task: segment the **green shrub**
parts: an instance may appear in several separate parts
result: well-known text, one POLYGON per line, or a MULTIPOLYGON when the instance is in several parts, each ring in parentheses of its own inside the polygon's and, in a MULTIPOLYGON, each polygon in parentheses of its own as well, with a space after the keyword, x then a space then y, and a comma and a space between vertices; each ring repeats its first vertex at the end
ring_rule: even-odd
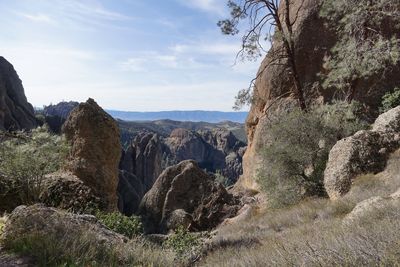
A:
POLYGON ((131 238, 135 236, 140 235, 143 231, 142 223, 140 217, 134 216, 128 217, 118 212, 109 213, 97 212, 96 216, 99 220, 101 222, 110 229, 116 232, 131 238))
POLYGON ((14 135, 10 135, 1 143, 0 150, 0 196, 10 195, 15 196, 14 201, 19 204, 32 204, 38 202, 43 185, 44 175, 57 171, 62 165, 69 151, 69 147, 63 137, 50 134, 45 127, 41 127, 34 130, 30 133, 19 132, 14 135))
MULTIPOLYGON (((323 87, 336 89, 336 95, 340 91, 344 92, 348 100, 352 100, 360 84, 373 78, 380 79, 397 67, 400 60, 400 40, 397 35, 399 25, 400 25, 399 5, 398 1, 388 0, 373 1, 367 0, 327 0, 322 2, 321 11, 321 16, 326 19, 331 27, 336 29, 338 37, 338 41, 333 48, 330 56, 326 58, 324 70, 321 76, 323 79, 323 87)), ((368 91, 374 90, 378 84, 372 82, 368 84, 368 91)))
POLYGON ((172 235, 164 242, 164 246, 167 248, 174 250, 178 255, 178 256, 182 256, 185 254, 197 249, 201 244, 201 243, 198 236, 194 234, 189 232, 189 231, 182 227, 178 227, 172 235))
POLYGON ((394 92, 389 92, 384 95, 382 99, 382 102, 381 113, 387 112, 387 111, 400 105, 400 88, 396 87, 393 91, 394 92))
POLYGON ((2 235, 3 229, 5 225, 5 219, 4 218, 0 218, 0 237, 2 235))
POLYGON ((220 170, 218 170, 215 174, 215 180, 216 182, 221 184, 225 187, 228 187, 234 184, 234 182, 229 179, 230 178, 224 176, 220 170))
POLYGON ((349 105, 343 102, 316 107, 305 113, 298 109, 291 112, 283 114, 273 121, 267 130, 270 141, 262 153, 264 163, 258 171, 257 177, 262 188, 267 193, 271 206, 278 207, 294 204, 300 201, 304 196, 311 195, 324 196, 325 192, 323 185, 323 175, 330 150, 337 141, 365 127, 365 125, 358 120, 354 114, 356 111, 356 104, 349 105))

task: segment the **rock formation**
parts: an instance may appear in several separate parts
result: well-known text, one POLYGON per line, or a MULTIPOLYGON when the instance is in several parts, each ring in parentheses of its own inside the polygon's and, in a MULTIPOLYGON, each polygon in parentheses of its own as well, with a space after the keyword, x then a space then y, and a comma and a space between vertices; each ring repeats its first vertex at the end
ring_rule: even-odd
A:
POLYGON ((61 132, 62 126, 65 122, 69 115, 72 110, 80 104, 77 102, 71 101, 69 102, 61 102, 55 105, 50 105, 45 107, 43 111, 43 115, 45 116, 45 122, 48 124, 51 131, 57 134, 61 132))
POLYGON ((388 155, 400 147, 400 105, 398 107, 388 111, 378 117, 371 130, 367 131, 359 131, 354 135, 339 141, 330 151, 329 158, 325 172, 324 179, 325 188, 328 194, 331 199, 336 199, 345 194, 350 190, 353 179, 361 174, 370 173, 376 173, 381 171, 385 168, 388 155))
POLYGON ((221 185, 215 185, 213 179, 200 169, 195 161, 188 160, 168 168, 160 175, 152 188, 144 197, 140 205, 140 212, 143 216, 147 232, 164 232, 176 226, 174 222, 191 220, 191 225, 198 229, 208 229, 215 226, 228 216, 232 216, 237 210, 236 204, 234 199, 221 185))
POLYGON ((23 85, 14 68, 6 59, 0 56, 0 130, 23 130, 21 129, 29 130, 35 128, 37 124, 34 113, 34 110, 31 104, 29 104, 25 95, 23 85))
POLYGON ((242 158, 246 145, 235 137, 230 131, 222 130, 216 130, 212 131, 204 130, 197 132, 195 132, 183 129, 175 129, 168 138, 165 139, 165 143, 167 148, 166 153, 170 161, 177 163, 181 161, 191 159, 197 161, 200 167, 212 173, 219 172, 228 179, 232 183, 236 182, 239 177, 242 173, 242 158))
MULTIPOLYGON (((285 58, 274 64, 270 64, 274 59, 274 52, 282 49, 282 43, 276 41, 262 63, 259 70, 255 84, 254 96, 255 100, 251 107, 246 123, 248 138, 248 148, 243 159, 243 169, 244 173, 237 186, 246 189, 260 190, 254 178, 261 163, 261 150, 269 142, 268 131, 270 120, 283 110, 289 110, 298 105, 296 100, 291 93, 293 84, 285 64, 276 64, 284 62, 285 58)), ((320 103, 330 101, 335 93, 330 90, 323 90, 320 86, 319 73, 324 71, 324 59, 328 57, 338 38, 335 34, 335 28, 327 23, 319 16, 321 0, 297 0, 292 2, 290 18, 294 22, 293 28, 295 48, 295 59, 300 81, 303 86, 306 99, 310 102, 320 103)), ((400 68, 393 70, 386 79, 376 78, 372 81, 362 81, 358 84, 354 99, 365 104, 373 111, 377 111, 383 94, 397 83, 400 72, 400 68), (376 90, 365 90, 371 82, 375 85, 376 90)), ((397 30, 389 29, 393 33, 397 30)), ((284 7, 283 1, 280 8, 284 7)))
POLYGON ((144 194, 149 191, 158 177, 164 169, 185 160, 195 160, 198 164, 200 168, 214 173, 218 171, 224 176, 228 178, 230 183, 234 183, 242 172, 242 157, 245 150, 245 144, 240 141, 229 131, 202 131, 196 132, 183 129, 175 129, 168 138, 164 138, 155 133, 143 132, 138 134, 130 145, 122 154, 120 165, 120 185, 118 190, 120 199, 119 204, 119 209, 129 215, 136 212, 139 203, 144 194))
POLYGON ((111 116, 101 109, 93 99, 89 99, 86 103, 82 103, 71 112, 63 127, 63 131, 67 139, 71 145, 71 151, 66 166, 66 170, 70 171, 90 187, 93 191, 103 202, 103 208, 110 210, 116 209, 117 203, 118 167, 122 149, 120 143, 118 126, 111 116))
POLYGON ((60 172, 46 175, 42 183, 42 191, 40 195, 40 201, 49 207, 53 207, 77 213, 86 213, 94 211, 98 208, 101 203, 99 198, 95 196, 91 188, 85 185, 79 178, 72 174, 67 172, 60 172))
POLYGON ((6 223, 2 237, 4 240, 17 238, 32 237, 32 235, 62 237, 66 235, 73 237, 78 238, 83 234, 92 234, 97 241, 98 244, 102 244, 111 248, 114 246, 122 244, 126 242, 126 238, 108 229, 98 221, 94 216, 88 215, 79 215, 44 206, 40 204, 36 204, 32 206, 20 206, 13 211, 9 216, 6 223))

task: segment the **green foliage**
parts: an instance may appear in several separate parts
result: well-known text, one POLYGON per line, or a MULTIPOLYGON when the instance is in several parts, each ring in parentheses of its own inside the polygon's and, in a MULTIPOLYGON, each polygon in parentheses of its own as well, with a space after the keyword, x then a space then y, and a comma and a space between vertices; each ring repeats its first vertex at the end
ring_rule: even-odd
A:
POLYGON ((220 170, 216 170, 218 171, 215 174, 215 180, 216 182, 221 184, 225 187, 228 187, 234 184, 235 183, 228 178, 223 175, 220 170))
POLYGON ((16 197, 15 201, 21 204, 32 204, 38 202, 43 185, 44 175, 57 171, 62 165, 69 151, 69 147, 63 137, 50 134, 45 127, 41 127, 34 130, 30 133, 18 132, 15 136, 9 137, 1 143, 0 152, 0 195, 13 195, 16 197))
POLYGON ((165 247, 172 249, 179 255, 177 256, 183 256, 183 255, 192 251, 197 248, 201 245, 201 243, 198 236, 194 234, 189 232, 189 231, 182 227, 178 227, 175 231, 164 243, 165 247))
POLYGON ((116 232, 126 236, 132 238, 143 233, 143 229, 142 224, 140 217, 134 216, 128 217, 118 212, 108 213, 99 212, 96 213, 96 216, 99 220, 101 222, 110 229, 116 232))
POLYGON ((322 75, 324 87, 340 90, 348 97, 352 94, 361 80, 366 80, 372 77, 382 77, 395 66, 400 62, 400 40, 396 37, 396 33, 400 25, 399 0, 382 0, 378 1, 362 0, 329 0, 323 2, 321 10, 321 16, 327 19, 331 25, 335 25, 338 33, 339 39, 332 51, 331 57, 327 59, 325 66, 327 72, 322 75), (389 33, 391 28, 392 34, 387 34, 389 33))
POLYGON ((0 218, 0 237, 2 235, 4 226, 5 226, 5 219, 4 218, 0 218))
POLYGON ((320 107, 316 107, 305 113, 298 109, 288 113, 282 114, 276 120, 272 121, 267 131, 271 141, 264 150, 263 155, 264 164, 258 171, 258 179, 263 190, 267 193, 271 206, 278 207, 295 204, 301 200, 304 196, 311 195, 325 195, 323 184, 323 175, 330 150, 337 141, 365 127, 365 125, 358 120, 355 115, 356 104, 349 105, 343 102, 339 102, 332 105, 325 105, 320 107))
POLYGON ((383 113, 387 111, 400 105, 400 88, 396 88, 392 91, 394 92, 389 92, 384 95, 382 99, 382 103, 381 112, 383 113))

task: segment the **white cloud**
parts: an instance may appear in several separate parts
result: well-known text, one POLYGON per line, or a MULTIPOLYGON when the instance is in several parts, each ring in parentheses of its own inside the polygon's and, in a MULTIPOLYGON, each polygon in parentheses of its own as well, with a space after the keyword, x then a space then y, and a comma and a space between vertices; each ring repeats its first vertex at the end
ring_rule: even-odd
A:
POLYGON ((32 14, 20 13, 16 13, 19 15, 31 21, 36 22, 41 22, 46 23, 53 24, 56 22, 48 16, 43 14, 32 14))
POLYGON ((107 20, 118 20, 122 21, 134 19, 132 17, 110 10, 106 8, 98 1, 93 0, 85 2, 74 0, 59 0, 58 3, 59 7, 66 10, 66 11, 85 16, 89 16, 93 18, 107 20))
POLYGON ((225 0, 179 0, 179 2, 189 7, 212 13, 219 15, 224 15, 225 13, 224 8, 226 4, 225 0))

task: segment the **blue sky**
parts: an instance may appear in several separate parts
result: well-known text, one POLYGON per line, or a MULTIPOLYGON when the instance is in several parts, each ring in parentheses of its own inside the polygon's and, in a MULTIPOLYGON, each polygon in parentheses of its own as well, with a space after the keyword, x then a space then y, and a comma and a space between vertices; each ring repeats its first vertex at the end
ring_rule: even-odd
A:
POLYGON ((237 91, 247 86, 259 67, 259 62, 239 62, 234 66, 236 52, 240 49, 240 38, 223 36, 216 25, 217 20, 227 17, 226 0, 26 0, 0 0, 0 9, 2 13, 0 20, 0 54, 13 64, 23 82, 28 100, 37 107, 65 100, 85 101, 89 97, 94 98, 103 108, 136 111, 185 110, 215 110, 230 111, 237 91))

